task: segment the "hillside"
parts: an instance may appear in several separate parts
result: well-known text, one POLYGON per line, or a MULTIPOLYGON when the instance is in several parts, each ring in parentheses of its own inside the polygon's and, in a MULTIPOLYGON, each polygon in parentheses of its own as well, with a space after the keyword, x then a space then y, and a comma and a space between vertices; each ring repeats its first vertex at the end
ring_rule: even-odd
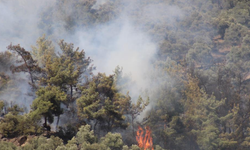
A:
POLYGON ((250 2, 246 0, 76 0, 72 1, 60 0, 45 0, 41 2, 29 0, 16 1, 12 0, 0 0, 0 20, 3 20, 0 29, 0 142, 0 149, 8 150, 45 149, 62 150, 66 149, 77 150, 137 150, 141 149, 170 150, 245 150, 250 149, 250 2))

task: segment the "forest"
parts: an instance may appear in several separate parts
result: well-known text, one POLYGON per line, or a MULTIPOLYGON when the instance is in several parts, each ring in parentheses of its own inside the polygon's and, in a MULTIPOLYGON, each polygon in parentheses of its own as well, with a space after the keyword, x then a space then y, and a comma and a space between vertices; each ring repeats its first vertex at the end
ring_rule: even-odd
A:
POLYGON ((250 0, 70 0, 45 0, 41 1, 31 0, 0 0, 0 150, 175 150, 250 150, 250 19, 250 0))

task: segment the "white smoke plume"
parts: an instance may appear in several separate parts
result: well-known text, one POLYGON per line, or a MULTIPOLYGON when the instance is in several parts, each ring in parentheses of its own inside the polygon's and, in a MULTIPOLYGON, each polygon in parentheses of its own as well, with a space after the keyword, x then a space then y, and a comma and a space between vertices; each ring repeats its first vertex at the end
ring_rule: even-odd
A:
POLYGON ((5 51, 7 46, 11 43, 16 44, 21 44, 21 46, 27 48, 27 50, 29 50, 31 45, 34 45, 38 37, 42 35, 43 31, 42 31, 38 28, 39 20, 40 22, 41 12, 43 12, 48 7, 55 4, 55 0, 45 0, 41 1, 33 0, 22 0, 18 1, 14 0, 0 0, 0 24, 1 22, 0 31, 0 52, 5 51))
MULTIPOLYGON (((119 65, 123 68, 123 73, 130 76, 132 80, 135 84, 129 88, 130 94, 134 100, 146 89, 152 89, 152 83, 151 74, 153 70, 153 62, 158 48, 158 44, 154 42, 153 38, 145 31, 147 24, 154 25, 160 22, 163 24, 167 23, 174 25, 176 18, 182 18, 183 12, 176 6, 172 6, 155 4, 154 1, 148 1, 146 5, 143 1, 125 0, 120 2, 122 6, 119 16, 107 23, 95 25, 91 27, 78 27, 73 34, 61 31, 63 24, 54 29, 55 33, 53 38, 58 39, 65 39, 66 42, 74 43, 75 46, 86 51, 86 55, 91 57, 94 61, 93 63, 97 68, 96 72, 104 72, 107 74, 113 74, 115 67, 119 65)), ((52 10, 57 0, 46 0, 42 1, 34 0, 24 0, 20 1, 10 0, 0 0, 0 18, 1 22, 0 33, 0 51, 5 51, 7 46, 12 42, 14 44, 19 44, 29 50, 31 45, 35 45, 36 39, 46 32, 39 29, 39 24, 42 12, 46 11, 50 7, 52 10)), ((108 0, 97 0, 92 9, 99 9, 103 5, 111 1, 108 0)), ((71 16, 75 14, 67 14, 71 16)), ((22 89, 26 89, 23 86, 22 89)), ((152 101, 154 99, 150 97, 152 101)), ((57 25, 52 26, 56 27, 57 25)))
POLYGON ((98 9, 104 4, 108 2, 108 0, 96 0, 95 6, 94 4, 92 7, 92 9, 98 9))

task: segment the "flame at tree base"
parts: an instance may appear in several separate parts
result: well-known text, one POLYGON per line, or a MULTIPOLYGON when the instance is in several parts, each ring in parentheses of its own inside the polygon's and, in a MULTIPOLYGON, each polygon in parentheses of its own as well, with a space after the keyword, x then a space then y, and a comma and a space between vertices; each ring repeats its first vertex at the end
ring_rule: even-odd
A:
POLYGON ((141 150, 154 150, 153 145, 151 133, 151 131, 149 127, 145 127, 145 134, 144 136, 144 131, 139 125, 138 129, 136 139, 141 150))

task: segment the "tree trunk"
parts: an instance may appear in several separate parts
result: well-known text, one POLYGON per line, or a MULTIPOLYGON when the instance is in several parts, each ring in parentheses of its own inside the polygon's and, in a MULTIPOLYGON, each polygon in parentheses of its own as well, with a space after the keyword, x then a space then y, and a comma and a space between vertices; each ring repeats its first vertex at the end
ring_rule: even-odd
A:
POLYGON ((44 127, 47 127, 47 119, 45 115, 44 117, 44 122, 45 120, 44 125, 44 127))
POLYGON ((28 73, 29 72, 32 84, 34 84, 33 76, 32 75, 31 70, 28 65, 25 58, 23 56, 23 54, 22 56, 19 52, 19 54, 22 58, 23 59, 25 64, 28 69, 28 73))
POLYGON ((58 115, 56 127, 56 132, 57 130, 60 118, 60 115, 58 115))
POLYGON ((70 97, 70 102, 74 101, 72 100, 73 98, 73 87, 74 86, 70 85, 71 94, 70 97))
MULTIPOLYGON (((93 131, 94 129, 94 135, 96 135, 96 126, 98 122, 96 121, 94 125, 93 131)), ((99 137, 99 136, 98 135, 98 137, 99 137)))
POLYGON ((134 116, 132 116, 132 125, 133 137, 135 137, 134 124, 134 116))

